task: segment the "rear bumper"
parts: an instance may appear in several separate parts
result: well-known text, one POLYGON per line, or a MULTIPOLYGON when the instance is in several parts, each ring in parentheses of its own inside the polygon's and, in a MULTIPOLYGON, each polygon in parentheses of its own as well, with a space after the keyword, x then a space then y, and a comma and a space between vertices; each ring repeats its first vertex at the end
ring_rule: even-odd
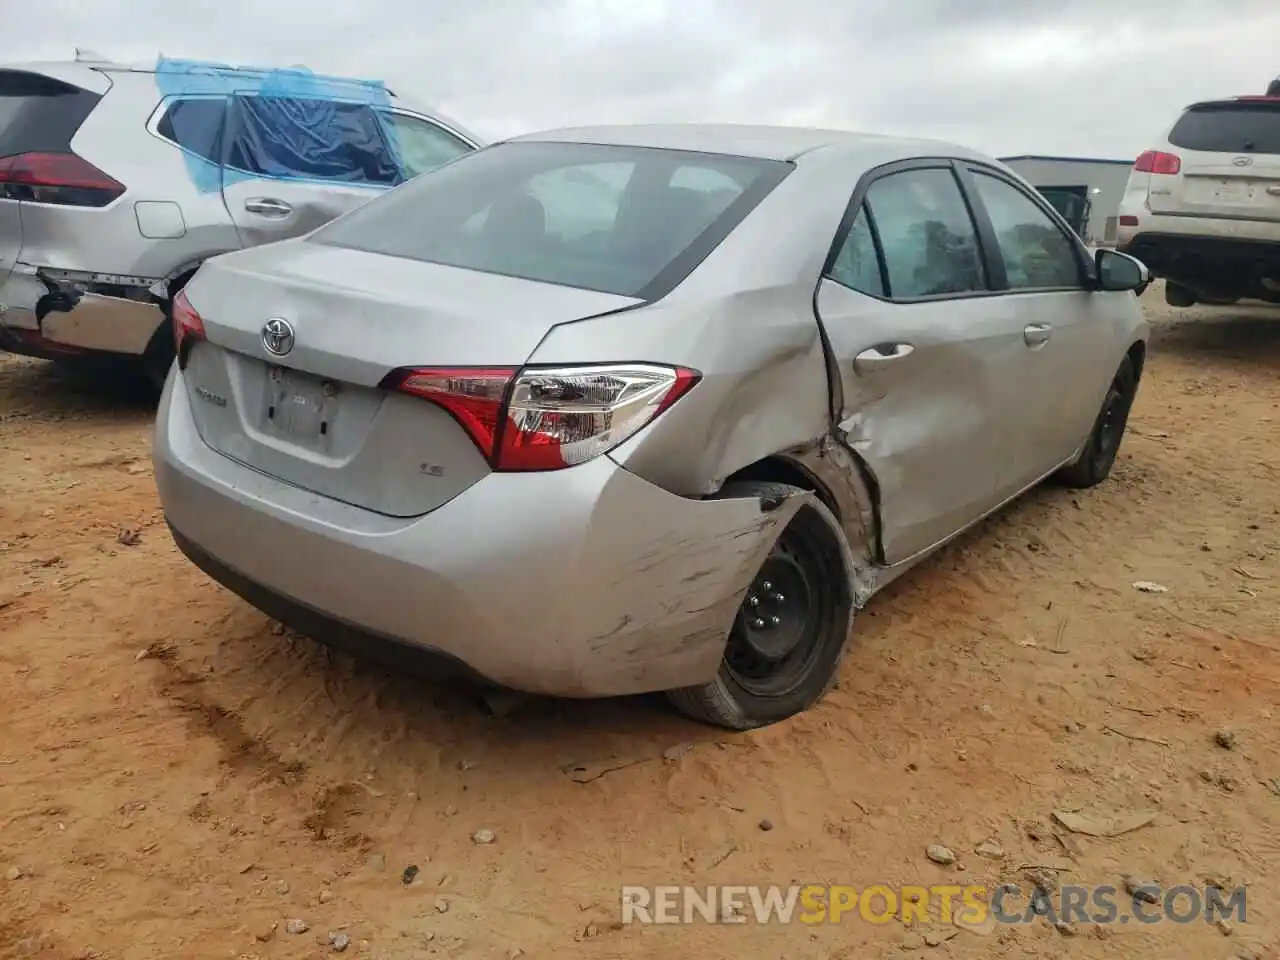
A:
POLYGON ((139 357, 143 355, 156 332, 166 321, 163 311, 155 303, 90 293, 82 294, 71 310, 50 310, 41 317, 37 313, 37 305, 49 292, 31 267, 24 264, 15 270, 0 290, 0 327, 9 328, 10 337, 29 342, 33 333, 55 352, 104 353, 139 357))
POLYGON ((1271 298, 1280 295, 1280 224, 1245 224, 1186 217, 1164 217, 1149 214, 1140 219, 1139 226, 1121 227, 1118 248, 1142 261, 1155 276, 1175 281, 1205 294, 1271 298))
POLYGON ((765 513, 757 499, 691 500, 675 496, 629 473, 606 457, 560 472, 490 475, 429 515, 408 520, 386 517, 313 494, 258 473, 208 448, 195 430, 183 377, 175 366, 159 406, 154 449, 156 478, 163 508, 181 549, 211 576, 271 615, 319 640, 376 658, 400 647, 435 655, 501 686, 554 696, 598 697, 669 689, 710 681, 718 669, 726 636, 748 584, 777 536, 810 495, 801 493, 765 513))

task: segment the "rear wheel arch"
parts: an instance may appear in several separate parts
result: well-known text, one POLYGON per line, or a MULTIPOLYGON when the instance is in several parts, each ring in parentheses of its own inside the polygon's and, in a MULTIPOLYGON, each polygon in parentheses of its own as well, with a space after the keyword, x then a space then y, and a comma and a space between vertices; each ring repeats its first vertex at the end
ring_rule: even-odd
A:
POLYGON ((835 474, 827 480, 820 476, 821 472, 835 473, 847 469, 823 454, 820 448, 810 454, 800 455, 776 454, 762 459, 737 470, 726 479, 726 483, 751 481, 781 483, 809 491, 817 497, 847 532, 851 522, 863 517, 864 534, 862 543, 849 543, 856 557, 860 549, 870 562, 882 562, 881 530, 882 526, 880 489, 874 473, 858 454, 841 446, 842 453, 850 459, 857 474, 857 483, 851 485, 835 474), (805 461, 822 466, 817 470, 811 468, 805 461), (837 494, 837 488, 847 491, 843 496, 837 494))
POLYGON ((1146 343, 1140 340, 1134 342, 1129 348, 1126 354, 1133 366, 1134 376, 1135 381, 1140 381, 1142 375, 1146 354, 1146 343))

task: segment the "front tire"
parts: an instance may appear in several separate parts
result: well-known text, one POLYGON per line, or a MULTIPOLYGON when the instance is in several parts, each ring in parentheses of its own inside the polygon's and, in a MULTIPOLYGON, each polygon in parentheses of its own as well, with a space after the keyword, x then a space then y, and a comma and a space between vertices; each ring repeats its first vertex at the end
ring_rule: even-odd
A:
MULTIPOLYGON (((732 626, 717 677, 709 684, 672 691, 666 694, 677 710, 694 720, 734 730, 745 730, 772 724, 806 710, 821 699, 834 684, 848 637, 852 599, 841 547, 843 535, 834 516, 820 502, 804 505, 784 529, 753 579, 732 626)), ((800 492, 794 487, 777 483, 747 482, 727 484, 721 497, 785 498, 800 492)))
POLYGON ((1138 375, 1131 357, 1126 357, 1112 381, 1100 412, 1080 457, 1058 473, 1057 480, 1065 486, 1077 489, 1091 488, 1106 479, 1114 465, 1127 423, 1127 419, 1136 395, 1138 375))

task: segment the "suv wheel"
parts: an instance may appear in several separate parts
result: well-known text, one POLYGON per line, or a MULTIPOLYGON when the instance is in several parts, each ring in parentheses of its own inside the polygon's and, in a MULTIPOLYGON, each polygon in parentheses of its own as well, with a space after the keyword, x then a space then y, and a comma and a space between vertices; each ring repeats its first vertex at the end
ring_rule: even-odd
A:
POLYGON ((1168 304, 1175 307, 1190 307, 1196 304, 1197 298, 1194 292, 1188 288, 1173 282, 1166 282, 1165 289, 1165 299, 1168 304))

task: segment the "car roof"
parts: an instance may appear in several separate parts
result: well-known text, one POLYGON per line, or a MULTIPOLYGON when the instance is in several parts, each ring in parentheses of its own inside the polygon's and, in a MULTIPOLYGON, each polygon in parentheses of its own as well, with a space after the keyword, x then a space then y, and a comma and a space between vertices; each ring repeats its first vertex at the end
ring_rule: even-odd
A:
POLYGON ((965 147, 941 141, 890 136, 869 133, 816 128, 762 125, 680 123, 676 124, 640 124, 574 127, 541 131, 510 138, 514 141, 560 142, 659 148, 731 155, 781 161, 792 161, 817 150, 838 150, 853 155, 861 153, 890 154, 903 157, 926 156, 963 157, 990 162, 991 158, 965 147))

